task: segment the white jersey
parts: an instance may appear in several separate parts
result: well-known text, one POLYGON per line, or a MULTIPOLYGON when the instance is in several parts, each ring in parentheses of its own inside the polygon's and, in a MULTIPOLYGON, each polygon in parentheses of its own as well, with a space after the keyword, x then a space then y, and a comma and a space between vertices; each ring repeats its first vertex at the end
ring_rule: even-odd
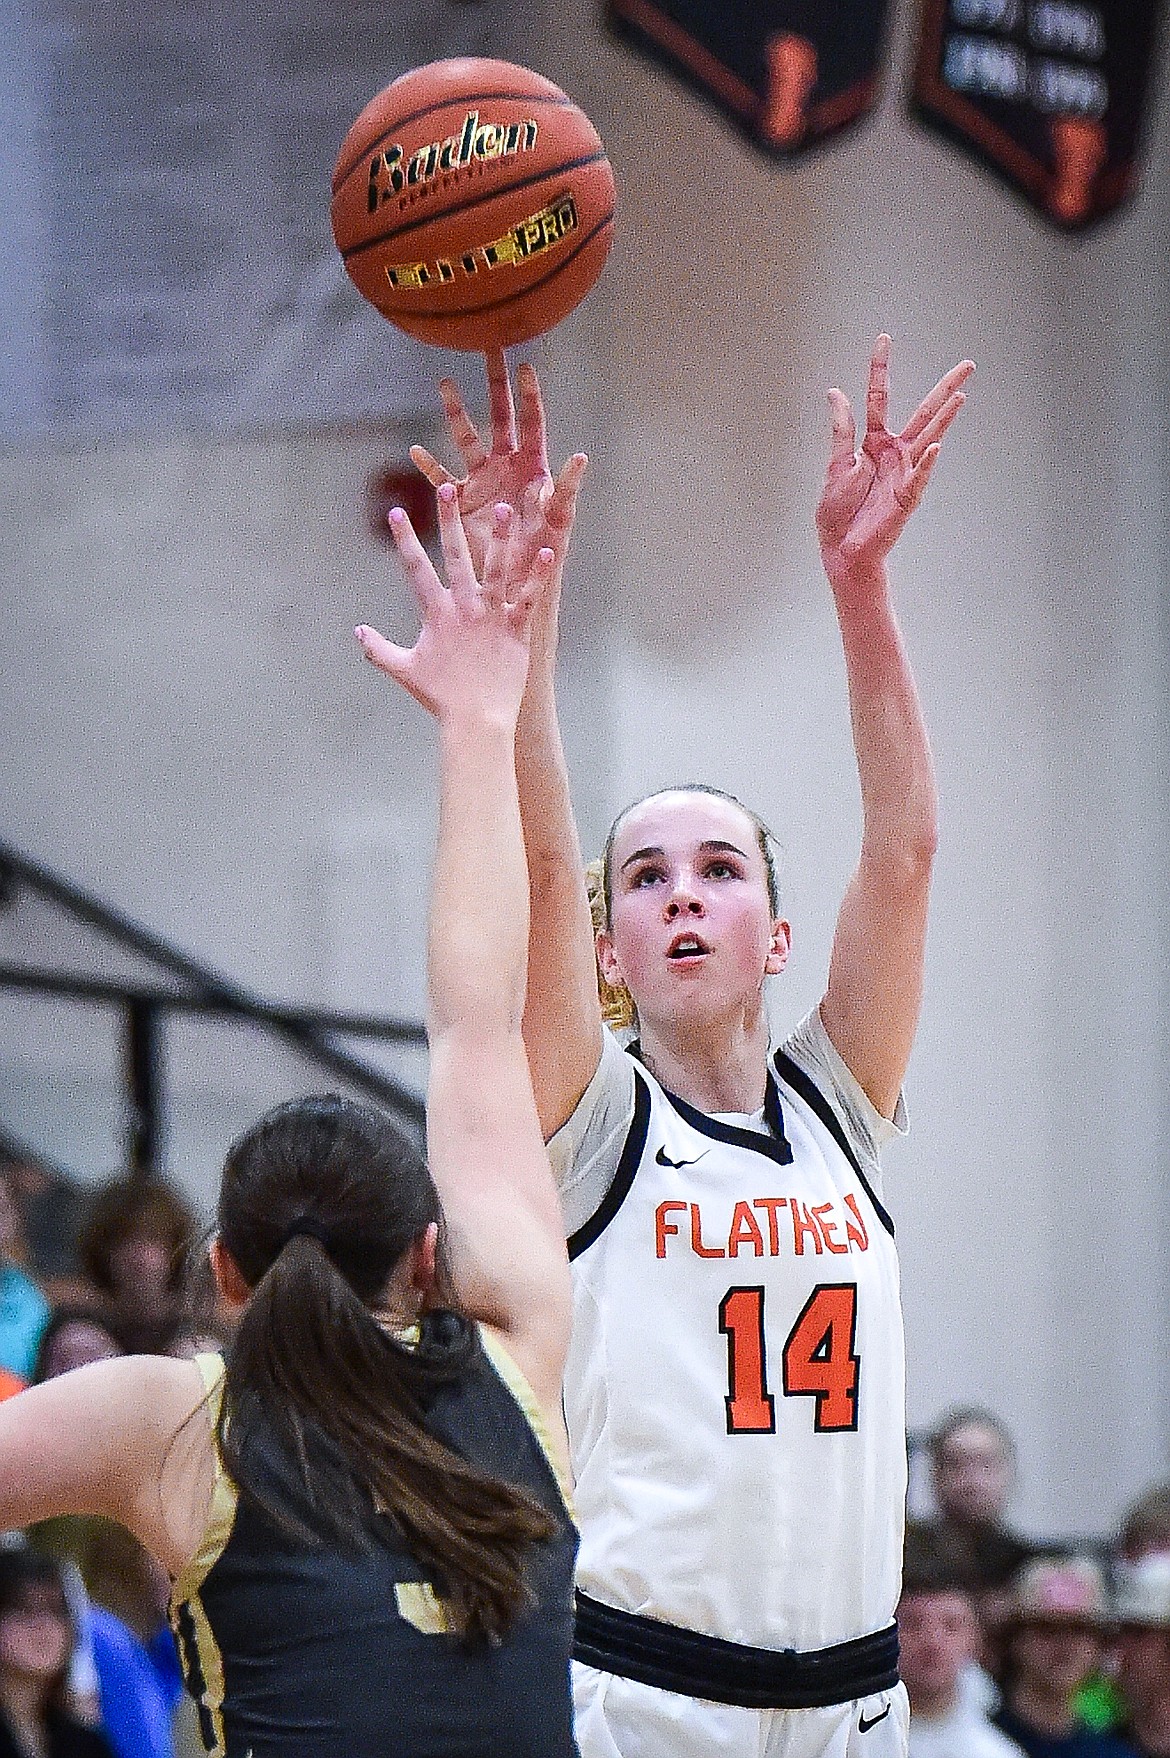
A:
POLYGON ((549 1144, 560 1181, 573 1261, 574 1321, 564 1388, 581 1537, 577 1579, 583 1592, 608 1605, 756 1648, 817 1650, 885 1628, 893 1621, 900 1580, 906 1471, 903 1338, 893 1228, 881 1202, 878 1148, 901 1124, 880 1117, 837 1055, 815 1010, 770 1058, 768 1101, 759 1119, 709 1117, 670 1095, 608 1032, 598 1072, 571 1119, 549 1144))

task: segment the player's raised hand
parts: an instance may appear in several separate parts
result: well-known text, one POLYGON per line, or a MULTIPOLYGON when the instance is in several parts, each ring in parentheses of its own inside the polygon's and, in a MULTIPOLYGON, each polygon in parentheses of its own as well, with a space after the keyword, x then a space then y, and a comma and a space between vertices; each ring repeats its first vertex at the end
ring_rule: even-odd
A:
POLYGON ((424 446, 411 447, 411 460, 433 486, 454 485, 474 567, 482 569, 492 530, 494 505, 505 501, 519 513, 530 490, 548 496, 554 484, 548 464, 545 416, 537 375, 530 365, 522 363, 517 372, 518 415, 504 353, 497 349, 486 355, 491 441, 486 443, 468 412, 454 380, 443 378, 439 387, 452 443, 463 463, 464 476, 456 479, 424 446))
POLYGON ((552 550, 542 546, 526 566, 521 566, 514 511, 505 502, 494 505, 482 568, 475 570, 458 508, 453 483, 439 488, 439 522, 447 584, 439 578, 403 509, 395 508, 390 516, 392 534, 406 577, 419 606, 423 626, 413 648, 400 647, 364 624, 354 631, 367 659, 401 684, 423 707, 442 721, 479 717, 515 723, 527 674, 532 608, 537 595, 556 564, 552 550))
POLYGON ((971 361, 962 361, 941 378, 898 434, 888 429, 890 338, 883 334, 877 339, 871 360, 866 410, 866 431, 859 450, 856 443, 856 427, 849 401, 839 389, 829 390, 832 436, 830 460, 816 516, 822 559, 833 586, 880 568, 924 492, 939 453, 942 439, 966 399, 962 387, 975 368, 971 361))

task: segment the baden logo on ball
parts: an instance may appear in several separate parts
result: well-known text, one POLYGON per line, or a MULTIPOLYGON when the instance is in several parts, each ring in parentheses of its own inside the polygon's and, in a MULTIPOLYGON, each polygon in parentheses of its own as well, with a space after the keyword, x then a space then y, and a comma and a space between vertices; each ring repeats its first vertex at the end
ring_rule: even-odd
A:
POLYGON ((359 291, 389 320, 424 341, 475 351, 523 342, 553 327, 585 297, 603 268, 612 240, 615 197, 612 171, 596 131, 582 111, 556 85, 525 68, 495 59, 461 58, 432 63, 402 76, 376 96, 358 116, 341 148, 333 176, 332 226, 347 271, 359 291))

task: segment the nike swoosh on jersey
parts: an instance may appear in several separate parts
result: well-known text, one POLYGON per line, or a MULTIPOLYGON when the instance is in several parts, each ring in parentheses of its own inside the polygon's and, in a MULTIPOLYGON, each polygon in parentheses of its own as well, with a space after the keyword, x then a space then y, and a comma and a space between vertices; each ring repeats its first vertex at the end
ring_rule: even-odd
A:
POLYGON ((692 1159, 676 1160, 670 1158, 666 1153, 664 1147, 660 1146, 655 1156, 656 1164, 677 1169, 695 1164, 705 1156, 708 1150, 704 1150, 692 1159))
POLYGON ((871 1718, 867 1719, 863 1711, 859 1716, 858 1724, 858 1732, 863 1735, 884 1720, 890 1714, 891 1706, 888 1702, 879 1714, 871 1718))

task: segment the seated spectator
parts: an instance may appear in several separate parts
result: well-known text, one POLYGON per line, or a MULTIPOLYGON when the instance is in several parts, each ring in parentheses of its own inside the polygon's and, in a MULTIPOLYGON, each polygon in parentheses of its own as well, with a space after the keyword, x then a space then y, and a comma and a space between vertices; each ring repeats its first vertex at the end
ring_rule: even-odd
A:
POLYGON ((1141 1758, 1170 1758, 1170 1553, 1150 1553, 1119 1569, 1115 1615, 1118 1626, 1117 1681, 1126 1706, 1126 1716, 1119 1732, 1131 1751, 1141 1758))
POLYGON ((78 1721, 65 1706, 65 1688, 74 1636, 73 1626, 60 1571, 52 1561, 21 1547, 0 1550, 0 1758, 114 1758, 104 1735, 78 1721))
POLYGON ((1087 1681, 1099 1676, 1109 1625, 1105 1581, 1096 1563, 1087 1557, 1070 1556, 1034 1559, 1017 1575, 1004 1636, 1004 1668, 1001 1681, 1003 1703, 993 1719, 1031 1758, 1127 1758, 1125 1746, 1109 1733, 1091 1728, 1080 1713, 1078 1698, 1087 1681))
POLYGON ((942 1559, 921 1559, 907 1566, 898 1613, 901 1675, 910 1700, 909 1758, 1022 1758, 1021 1750, 992 1724, 971 1685, 979 1643, 979 1629, 971 1594, 960 1576, 942 1559))
POLYGON ((31 1377, 32 1382, 37 1384, 89 1363, 121 1355, 125 1350, 98 1309, 80 1305, 56 1307, 42 1333, 31 1377))
POLYGON ((976 1407, 961 1407, 948 1412, 935 1427, 929 1442, 932 1488, 937 1508, 937 1521, 954 1553, 960 1557, 973 1588, 1004 1587, 1037 1549, 1009 1528, 1005 1516, 1015 1478, 1016 1454, 1012 1438, 1003 1423, 989 1411, 976 1407))
MULTIPOLYGON (((40 1337, 50 1315, 49 1304, 39 1285, 19 1266, 24 1257, 21 1221, 6 1176, 0 1171, 0 1368, 23 1384, 30 1379, 40 1337)), ((20 1389, 9 1381, 8 1391, 20 1389)))
MULTIPOLYGON (((1149 1555, 1170 1554, 1170 1483, 1157 1483, 1147 1490, 1125 1512, 1112 1551, 1114 1572, 1149 1555)), ((1102 1731, 1119 1728, 1126 1720, 1126 1707, 1112 1670, 1106 1666, 1086 1682, 1077 1697, 1077 1710, 1087 1725, 1102 1731)))
POLYGON ((1152 1554, 1170 1554, 1170 1483, 1159 1483, 1147 1490, 1125 1513, 1117 1543, 1117 1555, 1122 1562, 1132 1563, 1152 1554))
POLYGON ((123 1179, 109 1184, 98 1197, 80 1241, 79 1254, 83 1270, 108 1305, 108 1317, 129 1353, 181 1353, 187 1329, 182 1295, 187 1253, 197 1232, 194 1217, 176 1193, 164 1184, 123 1179))
POLYGON ((937 1424, 928 1441, 932 1491, 937 1512, 928 1527, 937 1546, 952 1559, 973 1594, 982 1635, 982 1658, 989 1672, 998 1673, 1001 1664, 1000 1639, 1012 1578, 1039 1548, 1012 1530, 1005 1515, 1015 1479, 1016 1451, 1011 1435, 997 1416, 979 1406, 954 1407, 937 1424))
MULTIPOLYGON (((75 1699, 90 1705, 117 1758, 174 1758, 173 1724, 182 1684, 173 1638, 165 1621, 168 1584, 157 1566, 125 1530, 92 1517, 64 1517, 32 1529, 36 1545, 61 1561, 78 1631, 69 1683, 75 1699)), ((88 1363, 123 1353, 121 1346, 99 1315, 84 1307, 58 1308, 43 1336, 34 1377, 38 1383, 88 1363)))

